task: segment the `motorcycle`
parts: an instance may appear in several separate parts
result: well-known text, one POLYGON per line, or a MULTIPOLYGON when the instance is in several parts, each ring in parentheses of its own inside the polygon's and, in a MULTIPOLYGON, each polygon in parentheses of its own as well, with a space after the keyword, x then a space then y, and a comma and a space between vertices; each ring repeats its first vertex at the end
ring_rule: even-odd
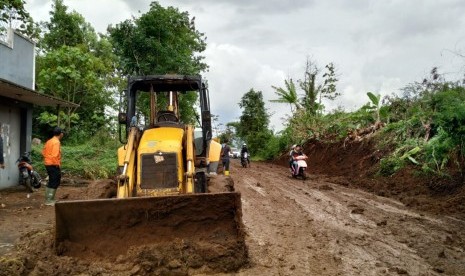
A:
POLYGON ((307 166, 307 164, 305 160, 308 158, 306 155, 300 155, 302 156, 297 156, 296 159, 291 167, 291 174, 293 178, 297 178, 300 177, 304 180, 308 179, 307 178, 306 172, 307 166))
POLYGON ((26 188, 29 192, 33 192, 35 188, 36 189, 39 189, 41 186, 41 182, 42 180, 40 176, 37 172, 33 170, 32 162, 30 158, 30 152, 26 152, 16 161, 19 172, 19 184, 25 186, 26 188))
POLYGON ((241 163, 242 167, 246 168, 247 166, 251 167, 250 166, 249 156, 247 152, 243 152, 245 153, 241 156, 241 163))

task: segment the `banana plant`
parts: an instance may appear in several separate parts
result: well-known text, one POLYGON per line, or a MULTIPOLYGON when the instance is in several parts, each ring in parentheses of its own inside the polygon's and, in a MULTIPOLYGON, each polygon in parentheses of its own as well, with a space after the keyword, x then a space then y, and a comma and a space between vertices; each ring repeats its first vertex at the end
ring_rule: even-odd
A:
POLYGON ((380 119, 381 101, 381 95, 379 94, 375 94, 371 92, 367 92, 367 96, 368 96, 371 102, 372 106, 375 110, 376 114, 376 122, 378 123, 382 120, 380 119))

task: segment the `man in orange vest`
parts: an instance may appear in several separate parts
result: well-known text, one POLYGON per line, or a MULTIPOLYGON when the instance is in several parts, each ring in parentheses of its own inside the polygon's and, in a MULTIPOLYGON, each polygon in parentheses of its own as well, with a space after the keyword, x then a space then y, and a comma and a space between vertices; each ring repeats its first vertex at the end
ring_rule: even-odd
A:
POLYGON ((46 142, 42 151, 44 162, 49 178, 47 186, 45 188, 45 205, 53 206, 56 202, 55 198, 56 190, 60 184, 61 178, 61 145, 60 141, 64 134, 63 130, 59 127, 56 127, 53 132, 53 137, 46 142))

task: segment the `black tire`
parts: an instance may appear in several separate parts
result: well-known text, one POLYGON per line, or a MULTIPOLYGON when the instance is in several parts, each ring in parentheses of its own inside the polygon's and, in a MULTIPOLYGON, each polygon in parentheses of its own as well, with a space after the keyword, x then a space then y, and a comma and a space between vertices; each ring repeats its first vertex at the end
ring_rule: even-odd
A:
POLYGON ((207 180, 205 173, 206 172, 199 172, 197 173, 196 174, 194 184, 194 193, 204 193, 206 192, 207 180))
POLYGON ((307 176, 305 171, 302 167, 300 170, 300 175, 301 175, 303 180, 306 180, 307 178, 307 176))
POLYGON ((41 186, 41 180, 40 176, 35 170, 34 173, 33 171, 31 175, 32 181, 32 187, 35 189, 39 189, 41 186))
POLYGON ((34 191, 32 185, 32 177, 28 177, 27 179, 24 179, 23 184, 24 182, 24 186, 25 186, 27 191, 32 193, 34 191))
POLYGON ((35 189, 39 189, 41 186, 41 182, 37 179, 34 177, 33 178, 33 183, 32 187, 35 189))

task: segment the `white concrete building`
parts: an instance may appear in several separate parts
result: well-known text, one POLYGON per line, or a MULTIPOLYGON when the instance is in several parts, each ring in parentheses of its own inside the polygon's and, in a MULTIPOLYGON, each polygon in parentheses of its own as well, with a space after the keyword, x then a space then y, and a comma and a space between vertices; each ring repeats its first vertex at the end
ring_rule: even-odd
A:
MULTIPOLYGON (((18 170, 16 166, 16 161, 22 153, 30 151, 31 147, 32 125, 32 110, 34 105, 62 107, 76 106, 76 104, 39 93, 35 91, 35 43, 14 30, 10 29, 8 32, 7 41, 0 41, 0 133, 3 139, 3 153, 6 169, 0 169, 0 188, 10 187, 18 184, 18 170)), ((36 164, 40 164, 41 160, 36 160, 36 164)))

